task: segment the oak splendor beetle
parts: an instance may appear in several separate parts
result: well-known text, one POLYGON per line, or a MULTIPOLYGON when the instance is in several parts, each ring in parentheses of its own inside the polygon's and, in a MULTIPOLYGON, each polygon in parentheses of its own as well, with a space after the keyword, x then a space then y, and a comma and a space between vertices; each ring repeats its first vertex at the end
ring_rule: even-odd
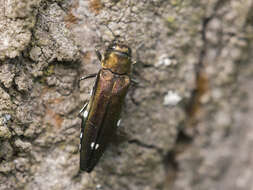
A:
POLYGON ((91 97, 88 103, 86 103, 79 113, 82 118, 80 140, 80 170, 91 172, 96 165, 103 154, 108 144, 111 140, 116 130, 120 123, 120 115, 125 96, 126 96, 130 83, 130 75, 132 62, 131 61, 131 50, 128 46, 121 43, 117 43, 113 42, 107 49, 103 57, 102 57, 100 53, 96 52, 101 63, 102 67, 97 74, 92 74, 80 79, 81 80, 96 76, 95 84, 91 93, 91 97))

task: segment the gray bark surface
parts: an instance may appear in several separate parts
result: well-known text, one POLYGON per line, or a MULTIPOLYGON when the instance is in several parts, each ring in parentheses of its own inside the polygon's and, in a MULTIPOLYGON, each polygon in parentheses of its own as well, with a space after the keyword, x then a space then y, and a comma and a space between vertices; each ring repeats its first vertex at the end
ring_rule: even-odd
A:
POLYGON ((253 130, 252 126, 253 118, 253 52, 252 37, 253 27, 252 0, 138 0, 7 0, 0 0, 0 190, 46 190, 50 189, 63 190, 99 189, 104 190, 154 190, 159 189, 190 190, 248 190, 253 188, 253 130), (82 81, 78 88, 78 79, 85 75, 98 72, 100 65, 95 53, 95 48, 103 52, 116 35, 132 48, 134 65, 132 76, 138 81, 139 85, 130 89, 125 104, 120 127, 115 138, 92 173, 79 173, 79 140, 81 119, 77 117, 80 109, 89 98, 89 92, 92 88, 94 79, 82 81))

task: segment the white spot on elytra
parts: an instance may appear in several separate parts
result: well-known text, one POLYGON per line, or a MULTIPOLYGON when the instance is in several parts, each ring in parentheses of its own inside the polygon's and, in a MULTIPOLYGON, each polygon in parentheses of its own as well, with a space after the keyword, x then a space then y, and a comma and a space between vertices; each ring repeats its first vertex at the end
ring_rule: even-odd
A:
POLYGON ((179 102, 180 102, 182 98, 175 92, 171 91, 167 91, 169 92, 165 95, 163 103, 165 106, 174 106, 179 102))
POLYGON ((82 133, 81 131, 80 135, 80 139, 81 139, 83 134, 82 133))
POLYGON ((91 143, 91 147, 93 150, 95 146, 95 149, 98 149, 99 148, 99 144, 95 144, 95 142, 93 142, 91 143))
POLYGON ((119 127, 121 122, 121 119, 119 119, 117 123, 117 127, 119 127))
POLYGON ((86 109, 83 113, 83 116, 85 119, 88 115, 88 111, 86 109))
POLYGON ((93 149, 95 145, 95 143, 93 141, 91 144, 91 148, 93 149))

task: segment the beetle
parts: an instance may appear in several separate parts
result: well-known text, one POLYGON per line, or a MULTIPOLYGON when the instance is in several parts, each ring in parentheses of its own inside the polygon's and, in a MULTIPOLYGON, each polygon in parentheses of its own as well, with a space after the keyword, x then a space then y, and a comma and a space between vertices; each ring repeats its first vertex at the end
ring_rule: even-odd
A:
POLYGON ((82 78, 79 80, 83 80, 92 77, 96 77, 95 83, 91 92, 91 97, 88 103, 86 103, 79 113, 82 119, 81 125, 80 144, 80 170, 88 172, 91 172, 94 168, 103 154, 109 142, 111 141, 120 122, 120 115, 126 94, 130 85, 131 80, 130 76, 132 63, 131 58, 131 49, 125 44, 118 42, 113 42, 107 49, 103 57, 96 51, 97 55, 102 67, 97 74, 92 74, 82 78))

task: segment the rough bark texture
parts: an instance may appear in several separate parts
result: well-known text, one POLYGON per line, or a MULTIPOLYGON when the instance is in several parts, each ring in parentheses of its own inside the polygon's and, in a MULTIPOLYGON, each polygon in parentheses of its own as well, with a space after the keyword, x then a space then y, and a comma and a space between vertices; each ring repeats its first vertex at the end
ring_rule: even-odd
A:
POLYGON ((0 0, 0 190, 20 189, 33 190, 92 189, 115 190, 126 189, 133 190, 142 189, 149 190, 160 189, 191 190, 231 189, 248 190, 253 187, 253 127, 253 94, 252 37, 253 27, 252 0, 125 0, 0 0), (103 51, 116 34, 133 49, 133 58, 136 62, 132 75, 141 84, 135 88, 130 89, 122 117, 122 125, 118 132, 118 136, 108 149, 92 174, 79 173, 79 147, 80 120, 77 115, 84 102, 88 100, 93 80, 82 81, 79 89, 77 82, 81 76, 97 72, 100 66, 94 52, 95 48, 103 51))

